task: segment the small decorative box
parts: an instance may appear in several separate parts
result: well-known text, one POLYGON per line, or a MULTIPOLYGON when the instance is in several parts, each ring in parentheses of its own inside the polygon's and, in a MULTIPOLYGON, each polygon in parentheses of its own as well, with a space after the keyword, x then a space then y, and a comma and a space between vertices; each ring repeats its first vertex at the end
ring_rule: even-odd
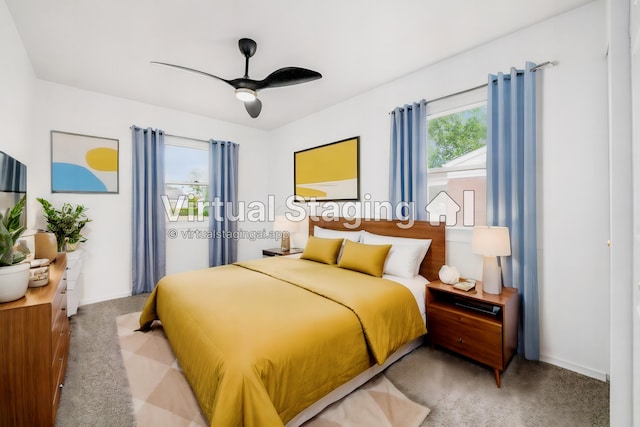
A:
POLYGON ((50 260, 46 258, 42 259, 35 259, 30 262, 31 267, 29 277, 29 287, 39 287, 47 285, 49 280, 49 268, 50 260))

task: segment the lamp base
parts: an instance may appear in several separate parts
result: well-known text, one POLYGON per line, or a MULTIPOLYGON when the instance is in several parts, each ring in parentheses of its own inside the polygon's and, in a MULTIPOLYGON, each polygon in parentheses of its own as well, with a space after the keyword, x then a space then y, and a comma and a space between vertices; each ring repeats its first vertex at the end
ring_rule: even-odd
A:
POLYGON ((285 231, 283 233, 282 231, 281 246, 281 250, 286 252, 290 251, 290 237, 289 232, 285 231))
POLYGON ((497 262, 497 258, 494 256, 484 256, 483 271, 483 292, 490 294, 501 294, 502 290, 501 269, 497 262))

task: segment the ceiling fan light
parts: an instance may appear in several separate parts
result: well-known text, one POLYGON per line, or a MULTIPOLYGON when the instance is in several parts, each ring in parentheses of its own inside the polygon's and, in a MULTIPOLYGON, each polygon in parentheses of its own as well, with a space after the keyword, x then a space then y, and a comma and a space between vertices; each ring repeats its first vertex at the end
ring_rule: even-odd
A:
POLYGON ((257 98, 256 92, 250 89, 246 88, 237 88, 235 91, 236 96, 240 101, 247 102, 251 102, 256 100, 257 98))

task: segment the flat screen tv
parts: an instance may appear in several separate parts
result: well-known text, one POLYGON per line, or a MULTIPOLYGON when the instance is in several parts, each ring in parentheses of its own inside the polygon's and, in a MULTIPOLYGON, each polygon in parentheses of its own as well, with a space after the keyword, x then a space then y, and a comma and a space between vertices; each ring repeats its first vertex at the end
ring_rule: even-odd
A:
MULTIPOLYGON (((26 195, 26 180, 27 174, 26 165, 18 161, 14 158, 1 151, 0 152, 0 211, 4 217, 8 208, 12 208, 22 197, 26 195)), ((21 225, 26 226, 26 207, 21 218, 21 225)))

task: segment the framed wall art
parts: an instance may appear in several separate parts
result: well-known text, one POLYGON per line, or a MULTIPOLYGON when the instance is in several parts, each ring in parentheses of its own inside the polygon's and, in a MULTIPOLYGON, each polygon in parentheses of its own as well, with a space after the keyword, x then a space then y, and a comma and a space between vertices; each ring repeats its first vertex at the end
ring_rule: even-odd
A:
POLYGON ((294 152, 294 192, 296 199, 308 201, 313 200, 321 201, 336 200, 359 200, 359 136, 300 151, 294 152))
POLYGON ((114 139, 57 131, 51 131, 51 189, 53 193, 119 193, 119 163, 118 140, 114 139))

